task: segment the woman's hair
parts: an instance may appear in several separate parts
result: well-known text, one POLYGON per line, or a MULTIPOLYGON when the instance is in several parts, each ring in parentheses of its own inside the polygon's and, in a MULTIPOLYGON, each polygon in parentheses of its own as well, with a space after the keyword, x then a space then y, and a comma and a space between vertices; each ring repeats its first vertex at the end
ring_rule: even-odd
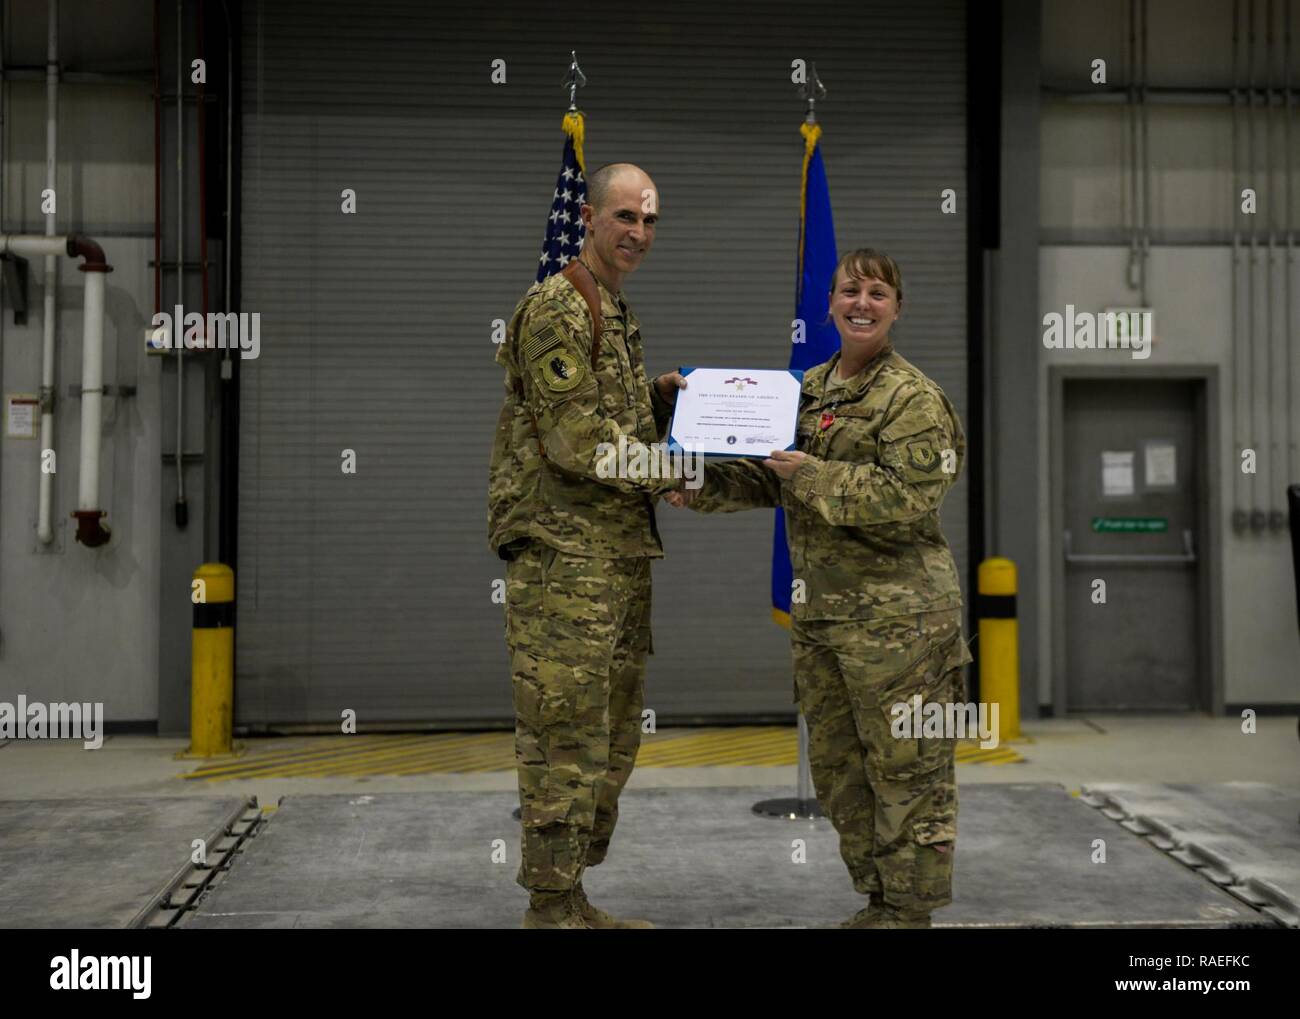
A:
POLYGON ((895 289, 898 302, 902 304, 903 294, 901 273, 897 264, 889 255, 871 248, 861 248, 848 253, 841 258, 832 277, 831 291, 834 292, 841 270, 845 272, 848 278, 857 279, 875 278, 887 283, 895 289))

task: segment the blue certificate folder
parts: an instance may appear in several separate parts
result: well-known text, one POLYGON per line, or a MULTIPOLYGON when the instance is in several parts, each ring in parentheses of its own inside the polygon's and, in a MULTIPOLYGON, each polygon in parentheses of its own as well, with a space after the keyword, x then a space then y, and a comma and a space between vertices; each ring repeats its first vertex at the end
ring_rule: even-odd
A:
MULTIPOLYGON (((767 459, 771 449, 758 453, 702 453, 696 454, 707 458, 720 459, 746 458, 751 459, 767 459)), ((675 412, 668 430, 668 450, 670 454, 674 453, 685 454, 685 450, 673 435, 676 422, 675 412)), ((799 369, 763 369, 767 371, 786 371, 802 385, 805 370, 799 369)), ((716 366, 696 366, 682 367, 678 370, 684 376, 688 376, 698 368, 708 368, 716 366)), ((797 445, 794 443, 784 448, 788 451, 797 449, 797 445)), ((740 369, 719 369, 722 370, 744 372, 740 369)))

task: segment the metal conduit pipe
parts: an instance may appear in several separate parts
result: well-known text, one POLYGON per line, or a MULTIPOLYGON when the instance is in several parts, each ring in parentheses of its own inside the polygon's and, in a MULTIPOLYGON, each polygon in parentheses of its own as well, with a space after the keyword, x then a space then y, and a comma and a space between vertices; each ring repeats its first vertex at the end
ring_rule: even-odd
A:
POLYGON ((1261 358, 1265 367, 1261 382, 1263 390, 1263 447, 1268 463, 1263 477, 1265 481, 1261 512, 1266 515, 1260 527, 1268 526, 1276 499, 1273 490, 1280 478, 1273 419, 1275 403, 1273 398, 1274 302, 1275 242, 1274 223, 1278 194, 1274 187, 1275 175, 1273 133, 1273 63, 1274 59, 1273 0, 1265 0, 1264 63, 1264 121, 1263 144, 1264 183, 1267 190, 1265 230, 1266 234, 1265 263, 1265 323, 1261 346, 1261 358))
POLYGON ((111 533, 101 523, 106 511, 99 508, 98 492, 103 386, 102 376, 105 275, 112 270, 99 243, 79 234, 72 234, 65 237, 51 237, 43 235, 0 235, 0 253, 11 253, 27 258, 81 257, 84 261, 79 267, 85 274, 85 301, 83 313, 83 339, 81 443, 78 507, 71 515, 78 521, 77 540, 89 547, 96 547, 108 541, 111 533))
MULTIPOLYGON (((1285 358, 1286 337, 1270 332, 1269 378, 1270 382, 1269 417, 1273 456, 1274 490, 1270 492, 1268 528, 1275 533, 1283 530, 1287 522, 1286 488, 1289 479, 1288 452, 1288 429, 1284 420, 1289 364, 1285 358)), ((1288 293, 1285 282, 1289 270, 1280 234, 1285 230, 1285 202, 1286 186, 1278 189, 1273 212, 1270 217, 1270 238, 1278 241, 1278 268, 1283 279, 1279 294, 1285 301, 1288 293)), ((1282 120, 1284 141, 1287 136, 1285 129, 1285 79, 1288 63, 1284 51, 1279 59, 1281 80, 1273 89, 1270 98, 1270 111, 1276 103, 1282 120)), ((1279 42, 1276 19, 1270 14, 1270 48, 1275 51, 1279 42)), ((1285 153, 1282 158, 1274 160, 1272 180, 1290 164, 1285 153)), ((1279 0, 1279 5, 1284 9, 1289 0, 1279 0)), ((1285 311, 1282 317, 1282 326, 1286 328, 1285 311)))
POLYGON ((1292 306, 1292 275, 1294 259, 1291 140, 1292 94, 1290 87, 1290 61, 1292 0, 1285 0, 1284 57, 1284 141, 1286 181, 1285 196, 1285 311, 1284 346, 1286 386, 1284 403, 1285 407, 1288 483, 1300 482, 1300 471, 1297 467, 1298 448, 1293 403, 1293 379, 1296 369, 1292 348, 1291 324, 1292 306))
POLYGON ((1140 14, 1141 66, 1139 85, 1142 173, 1141 218, 1140 306, 1149 307, 1148 288, 1151 213, 1150 209, 1150 189, 1151 167, 1148 139, 1149 108, 1147 98, 1149 38, 1148 27, 1148 0, 1141 0, 1140 14))
MULTIPOLYGON (((38 506, 38 541, 47 545, 53 540, 52 513, 53 475, 44 469, 45 450, 54 450, 55 355, 58 273, 58 256, 49 253, 44 260, 44 280, 42 338, 42 370, 39 404, 41 413, 38 506)), ((58 0, 50 0, 48 11, 46 83, 46 187, 57 203, 56 181, 57 159, 57 113, 59 74, 58 59, 58 0)), ((52 211, 45 215, 45 237, 54 238, 56 230, 56 214, 52 211)))
MULTIPOLYGON (((1256 214, 1251 214, 1249 221, 1249 255, 1247 263, 1247 294, 1246 347, 1247 379, 1245 410, 1247 418, 1246 444, 1256 453, 1256 470, 1260 469, 1259 460, 1258 425, 1256 410, 1256 349, 1255 326, 1256 300, 1256 269, 1258 261, 1258 244, 1256 214)), ((1258 197, 1254 112, 1255 96, 1254 61, 1255 33, 1255 0, 1249 0, 1247 31, 1247 68, 1246 72, 1247 92, 1247 160, 1250 185, 1258 197)), ((1257 530, 1257 519, 1262 518, 1257 508, 1259 480, 1248 487, 1249 497, 1242 509, 1247 512, 1247 526, 1257 530)))
POLYGON ((1235 462, 1231 465, 1233 498, 1232 525, 1235 532, 1241 532, 1245 526, 1245 515, 1242 509, 1244 481, 1240 458, 1244 444, 1245 430, 1242 423, 1244 377, 1239 325, 1240 311, 1241 238, 1240 215, 1241 176, 1240 171, 1240 0, 1233 0, 1231 117, 1232 137, 1233 225, 1231 285, 1232 397, 1233 458, 1235 462))
MULTIPOLYGON (((176 0, 176 83, 177 123, 176 127, 177 175, 177 198, 176 207, 177 229, 177 304, 183 306, 185 298, 185 278, 184 257, 185 245, 184 222, 185 194, 184 163, 184 138, 183 0, 176 0)), ((185 528, 187 521, 187 506, 184 491, 184 339, 174 344, 176 360, 176 487, 175 520, 178 528, 185 528)), ((178 335, 183 335, 180 324, 174 324, 173 329, 178 335)))
POLYGON ((1130 229, 1129 256, 1127 268, 1127 283, 1130 289, 1139 289, 1138 249, 1137 170, 1138 165, 1137 146, 1135 82, 1137 75, 1136 12, 1137 0, 1129 0, 1128 7, 1129 18, 1127 92, 1125 110, 1129 139, 1129 211, 1130 229))

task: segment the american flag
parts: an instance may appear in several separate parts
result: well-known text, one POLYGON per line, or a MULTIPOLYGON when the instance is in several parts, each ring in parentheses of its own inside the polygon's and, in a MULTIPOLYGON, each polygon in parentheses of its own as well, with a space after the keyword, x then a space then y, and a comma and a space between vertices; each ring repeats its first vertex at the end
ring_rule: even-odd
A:
POLYGON ((579 207, 586 199, 586 182, 575 150, 574 137, 566 132, 561 171, 558 176, 542 249, 537 277, 538 282, 563 269, 581 250, 585 228, 580 217, 579 207))

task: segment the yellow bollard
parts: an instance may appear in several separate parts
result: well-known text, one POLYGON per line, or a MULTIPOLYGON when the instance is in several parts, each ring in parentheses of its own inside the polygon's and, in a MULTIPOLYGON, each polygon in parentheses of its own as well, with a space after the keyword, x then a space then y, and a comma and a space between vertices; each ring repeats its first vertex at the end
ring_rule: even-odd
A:
POLYGON ((999 703, 999 742, 1021 738, 1019 726, 1019 689, 1018 626, 1016 605, 1017 575, 1014 562, 1006 558, 994 557, 982 561, 978 569, 978 634, 981 700, 988 704, 999 703))
POLYGON ((194 572, 191 599, 193 603, 191 741, 187 750, 176 756, 205 758, 240 754, 244 747, 232 744, 234 619, 234 576, 230 567, 219 563, 205 563, 194 572))

